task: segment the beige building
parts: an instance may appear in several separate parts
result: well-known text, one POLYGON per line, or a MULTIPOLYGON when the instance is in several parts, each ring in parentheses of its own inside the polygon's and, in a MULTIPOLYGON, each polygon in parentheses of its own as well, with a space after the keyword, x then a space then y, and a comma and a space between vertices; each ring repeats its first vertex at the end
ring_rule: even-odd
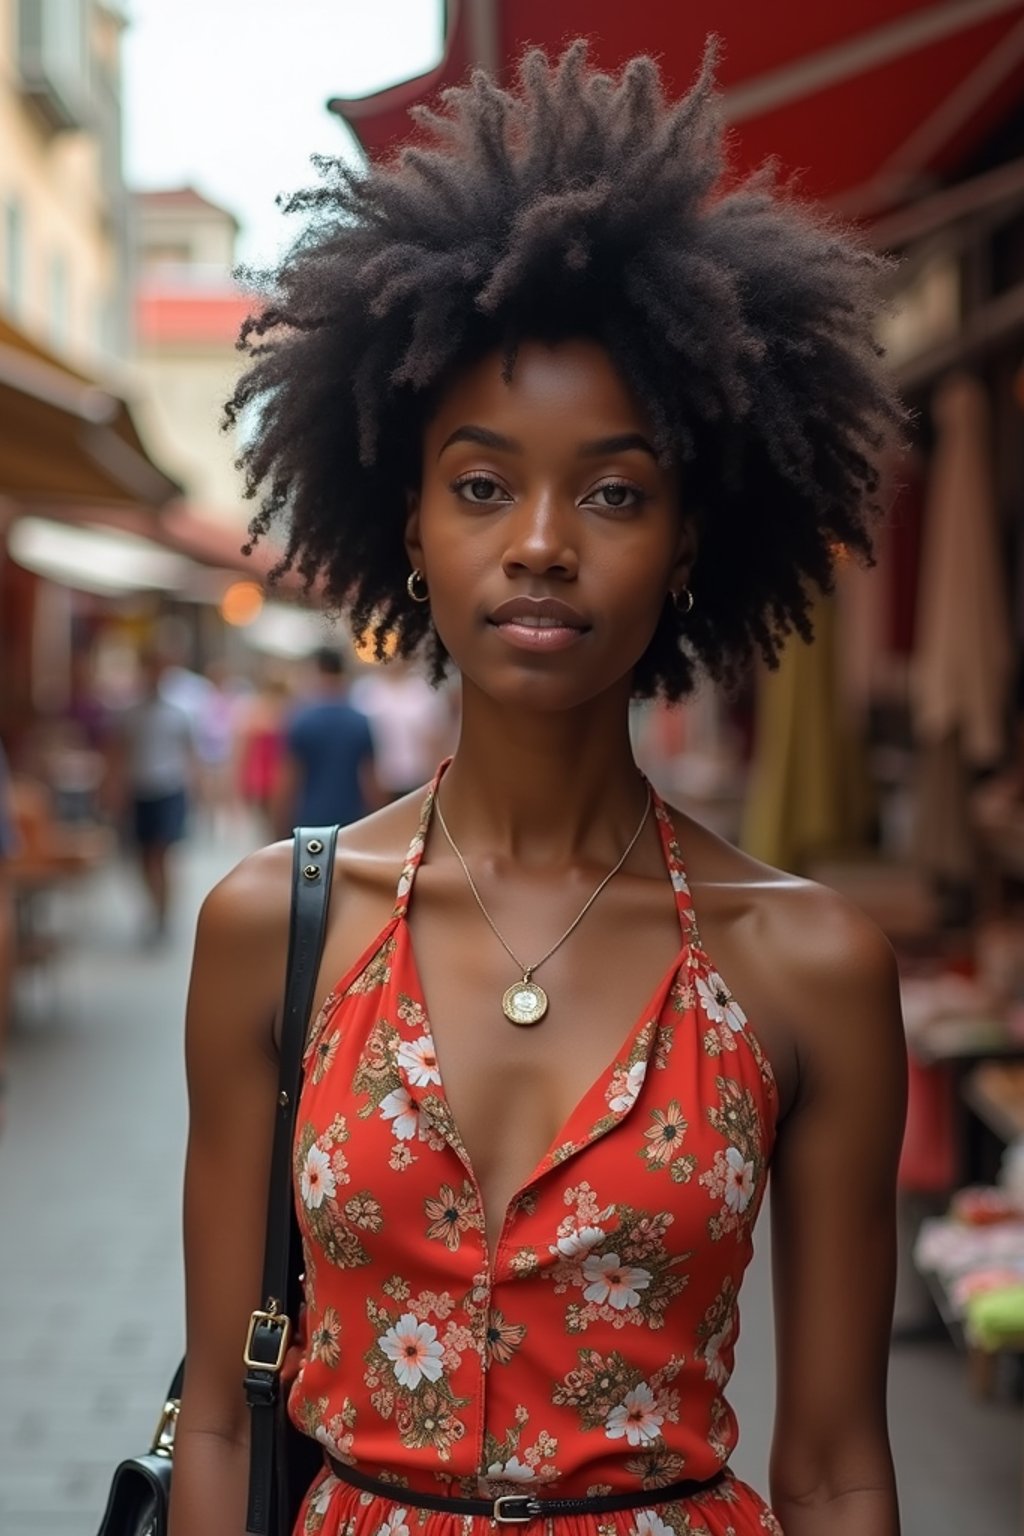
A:
POLYGON ((0 312, 31 339, 85 371, 125 352, 128 337, 125 272, 126 206, 120 163, 120 42, 124 21, 117 8, 98 0, 0 0, 0 312))
POLYGON ((231 278, 238 227, 233 215, 189 187, 138 193, 133 197, 133 232, 136 285, 134 325, 136 344, 135 361, 145 403, 139 415, 155 452, 185 484, 190 504, 202 517, 243 529, 250 515, 241 497, 241 479, 234 465, 239 444, 221 430, 222 408, 243 363, 235 345, 240 327, 253 304, 231 278))
POLYGON ((181 488, 150 459, 122 393, 123 367, 130 341, 126 194, 121 169, 120 48, 124 18, 107 0, 0 0, 0 657, 0 731, 9 750, 29 736, 39 713, 61 708, 69 695, 72 656, 102 618, 96 593, 155 591, 172 570, 160 541, 158 512, 181 488), (120 560, 120 576, 113 580, 114 556, 120 560))

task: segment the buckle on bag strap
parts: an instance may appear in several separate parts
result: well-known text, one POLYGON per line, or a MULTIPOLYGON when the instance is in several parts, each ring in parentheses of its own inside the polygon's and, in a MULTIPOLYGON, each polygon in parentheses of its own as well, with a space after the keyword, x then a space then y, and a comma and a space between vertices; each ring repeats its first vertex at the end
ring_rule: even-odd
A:
POLYGON ((173 1459, 174 1440, 181 1403, 176 1399, 168 1399, 164 1405, 151 1442, 151 1453, 169 1460, 173 1459))
POLYGON ((275 1310, 271 1311, 254 1310, 251 1315, 243 1352, 243 1362, 247 1368, 277 1374, 281 1372, 291 1337, 291 1323, 287 1313, 275 1310), (256 1350, 263 1350, 261 1355, 256 1350))
POLYGON ((526 1523, 538 1517, 542 1512, 539 1501, 530 1496, 522 1494, 501 1495, 494 1500, 492 1516, 493 1520, 499 1523, 526 1523))

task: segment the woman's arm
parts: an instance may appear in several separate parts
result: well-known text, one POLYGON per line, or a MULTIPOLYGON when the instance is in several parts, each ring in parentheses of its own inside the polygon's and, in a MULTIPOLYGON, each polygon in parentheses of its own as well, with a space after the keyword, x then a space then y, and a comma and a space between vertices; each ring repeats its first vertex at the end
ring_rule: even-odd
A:
POLYGON ((186 1379, 175 1447, 170 1536, 243 1536, 248 1462, 248 1412, 242 1395, 242 1352, 250 1312, 258 1306, 277 1077, 273 1023, 284 985, 290 896, 291 849, 279 845, 251 856, 216 887, 206 899, 199 920, 188 1001, 186 1051, 190 1115, 184 1207, 187 1335, 186 1379))
POLYGON ((887 1428, 886 1385, 895 1277, 895 1183, 905 1110, 906 1060, 895 960, 890 947, 873 925, 829 893, 811 890, 816 915, 806 926, 791 927, 778 962, 792 981, 791 1010, 797 1034, 800 1081, 796 1102, 780 1128, 772 1179, 772 1235, 778 1371, 776 1418, 771 1464, 772 1503, 787 1536, 898 1536, 899 1520, 887 1428))

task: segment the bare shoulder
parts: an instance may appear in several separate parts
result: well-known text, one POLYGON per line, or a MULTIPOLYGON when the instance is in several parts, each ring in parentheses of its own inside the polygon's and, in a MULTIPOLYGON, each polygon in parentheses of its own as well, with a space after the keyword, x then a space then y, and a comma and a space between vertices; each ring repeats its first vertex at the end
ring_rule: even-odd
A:
MULTIPOLYGON (((218 1012, 229 998, 232 1019, 249 1019, 264 1047, 272 1042, 287 962, 294 846, 291 838, 261 848, 246 857, 210 890, 200 911, 192 979, 193 998, 214 1000, 215 1007, 200 1010, 209 1015, 218 1012)), ((331 902, 317 1001, 321 1003, 333 980, 344 973, 389 918, 407 849, 419 822, 419 800, 415 794, 341 830, 334 863, 331 902)))
POLYGON ((226 939, 268 937, 280 929, 287 933, 292 865, 292 841, 288 839, 261 848, 245 857, 208 892, 200 911, 200 930, 207 929, 226 939))
MULTIPOLYGON (((228 942, 248 943, 287 940, 292 882, 293 842, 290 838, 262 847, 244 858, 208 892, 201 909, 200 927, 228 942)), ((419 808, 415 794, 344 828, 339 833, 333 875, 335 889, 390 881, 392 888, 397 881, 410 841, 418 824, 419 808)))
POLYGON ((209 891, 199 912, 190 985, 187 1035, 190 1053, 213 1039, 232 1038, 237 1045, 253 1045, 261 1054, 272 1053, 272 1032, 286 963, 290 913, 291 841, 264 847, 246 857, 209 891))
POLYGON ((850 900, 834 890, 817 883, 770 871, 779 880, 769 881, 761 915, 764 937, 777 961, 794 982, 816 998, 837 1002, 853 991, 873 993, 896 982, 897 962, 891 945, 882 930, 850 900))
POLYGON ((785 1035, 799 1057, 858 1049, 904 1049, 896 957, 887 938, 874 922, 844 896, 828 887, 759 862, 682 812, 673 813, 706 949, 728 969, 727 978, 742 977, 743 1003, 748 1012, 773 1026, 777 1038, 785 1035))
POLYGON ((335 875, 345 880, 356 882, 386 878, 393 888, 399 876, 411 842, 418 828, 424 799, 427 791, 426 786, 343 828, 339 836, 335 875))

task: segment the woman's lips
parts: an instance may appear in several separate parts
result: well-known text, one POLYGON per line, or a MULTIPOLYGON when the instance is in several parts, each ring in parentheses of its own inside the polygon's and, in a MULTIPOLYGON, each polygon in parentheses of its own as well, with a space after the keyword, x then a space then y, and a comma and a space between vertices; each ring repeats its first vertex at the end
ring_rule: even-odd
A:
POLYGON ((492 624, 503 639, 516 648, 538 652, 548 652, 566 649, 582 639, 586 630, 551 621, 531 620, 520 618, 492 624))
POLYGON ((489 622, 507 642, 517 648, 537 652, 550 652, 566 649, 579 641, 589 628, 582 615, 561 599, 517 597, 508 600, 497 607, 490 616, 489 622))

